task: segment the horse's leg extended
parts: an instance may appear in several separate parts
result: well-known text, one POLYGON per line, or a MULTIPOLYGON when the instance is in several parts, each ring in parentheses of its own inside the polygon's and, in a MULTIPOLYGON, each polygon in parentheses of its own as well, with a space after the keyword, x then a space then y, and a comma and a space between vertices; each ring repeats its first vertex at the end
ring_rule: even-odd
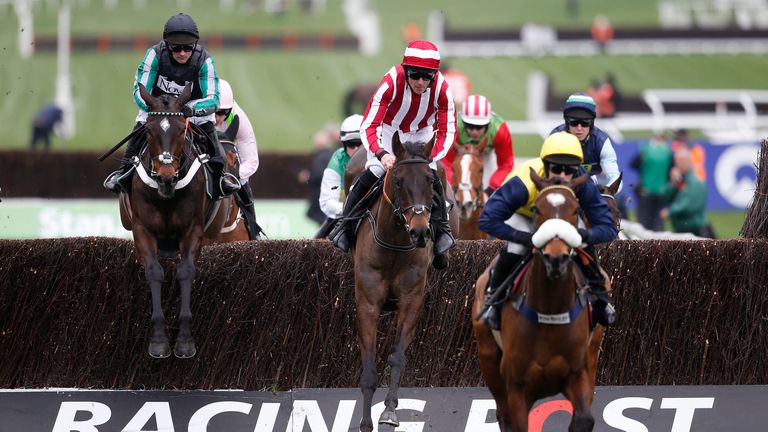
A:
POLYGON ((570 401, 573 407, 573 413, 572 420, 569 427, 569 432, 592 432, 594 425, 594 419, 591 412, 591 404, 594 388, 594 382, 590 382, 590 376, 586 368, 570 376, 563 392, 564 396, 570 401))
MULTIPOLYGON (((485 381, 496 403, 497 411, 496 415, 501 431, 504 432, 507 424, 509 423, 509 416, 507 402, 506 385, 500 373, 500 365, 502 354, 501 350, 496 343, 490 330, 482 321, 478 321, 473 319, 472 323, 474 332, 477 342, 479 366, 485 381)), ((481 296, 479 302, 483 302, 481 296)), ((481 304, 478 308, 482 308, 481 304)))
POLYGON ((180 301, 181 301, 179 317, 179 333, 174 348, 174 356, 181 358, 189 358, 195 355, 196 349, 191 330, 192 313, 191 312, 191 291, 196 271, 195 264, 200 252, 203 234, 201 229, 195 229, 192 235, 189 235, 181 242, 180 247, 182 259, 177 267, 176 276, 181 292, 180 301))
POLYGON ((380 308, 378 305, 369 303, 365 297, 356 291, 356 323, 362 366, 362 370, 360 380, 360 385, 363 395, 362 416, 360 424, 360 432, 369 432, 373 431, 373 424, 371 416, 372 399, 378 383, 378 378, 376 368, 376 342, 378 321, 380 313, 380 308))
POLYGON ((412 294, 401 297, 399 301, 396 338, 388 360, 390 368, 390 385, 385 401, 385 408, 379 420, 379 424, 388 424, 399 427, 399 422, 395 411, 398 404, 397 396, 399 389, 400 378, 406 363, 406 357, 405 352, 413 338, 417 322, 421 312, 424 293, 422 282, 422 288, 417 287, 412 290, 412 294))
POLYGON ((143 266, 152 297, 152 312, 153 332, 151 337, 148 351, 150 356, 156 358, 165 358, 170 356, 170 346, 165 327, 166 323, 162 307, 162 285, 164 281, 165 272, 157 258, 157 244, 156 239, 141 226, 138 225, 133 227, 135 247, 143 266))

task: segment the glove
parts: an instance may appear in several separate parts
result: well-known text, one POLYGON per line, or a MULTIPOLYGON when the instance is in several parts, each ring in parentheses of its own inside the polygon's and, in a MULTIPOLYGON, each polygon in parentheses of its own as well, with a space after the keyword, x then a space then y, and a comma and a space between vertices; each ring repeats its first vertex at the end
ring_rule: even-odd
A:
POLYGON ((513 242, 518 243, 524 246, 528 247, 532 247, 533 243, 532 244, 532 239, 533 233, 525 232, 519 232, 515 241, 513 242))
POLYGON ((579 233, 582 238, 582 243, 589 245, 593 244, 592 243, 590 234, 588 229, 583 228, 578 228, 579 233))
POLYGON ((191 106, 187 105, 184 105, 182 108, 183 117, 185 118, 194 117, 194 110, 191 106))

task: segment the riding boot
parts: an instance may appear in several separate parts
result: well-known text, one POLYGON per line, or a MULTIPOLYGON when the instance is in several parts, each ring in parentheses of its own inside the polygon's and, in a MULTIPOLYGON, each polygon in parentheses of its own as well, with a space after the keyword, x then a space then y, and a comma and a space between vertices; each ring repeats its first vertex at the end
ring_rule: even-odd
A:
POLYGON ((587 291, 588 297, 593 308, 593 316, 598 323, 604 326, 610 326, 615 324, 617 318, 612 299, 607 291, 604 277, 602 273, 594 251, 588 249, 587 251, 591 257, 586 263, 580 258, 576 260, 582 272, 587 280, 588 286, 587 291))
MULTIPOLYGON (((129 192, 130 188, 130 180, 131 176, 127 175, 133 166, 132 159, 139 154, 144 141, 144 134, 140 133, 129 140, 119 169, 111 173, 104 181, 103 186, 108 190, 114 193, 129 192)), ((143 122, 137 122, 133 129, 132 134, 144 126, 143 122)))
POLYGON ((369 170, 365 170, 356 180, 351 187, 349 194, 346 199, 341 217, 337 226, 329 235, 333 242, 334 246, 345 252, 349 251, 356 242, 355 233, 358 218, 366 209, 362 206, 358 205, 363 197, 367 194, 378 179, 374 173, 369 170))
POLYGON ((214 201, 220 199, 241 189, 241 185, 238 178, 225 170, 226 160, 224 150, 220 143, 212 122, 205 122, 199 126, 207 136, 206 143, 208 152, 210 156, 208 163, 211 168, 214 184, 218 186, 213 188, 214 194, 219 195, 213 197, 214 201))
POLYGON ((260 240, 263 232, 262 228, 257 223, 251 189, 248 181, 244 181, 241 188, 236 194, 238 205, 246 222, 246 227, 248 231, 250 240, 260 240))
POLYGON ((435 171, 433 179, 433 200, 432 211, 430 217, 430 223, 434 231, 434 241, 433 252, 435 256, 432 263, 434 268, 440 270, 447 268, 449 264, 446 252, 455 245, 455 240, 452 235, 450 226, 448 222, 448 212, 444 195, 444 191, 440 179, 435 171))
POLYGON ((504 293, 504 289, 499 289, 506 285, 505 282, 523 260, 523 256, 508 252, 504 246, 495 265, 491 271, 486 289, 485 304, 479 315, 484 321, 488 327, 494 330, 500 330, 500 315, 504 293))

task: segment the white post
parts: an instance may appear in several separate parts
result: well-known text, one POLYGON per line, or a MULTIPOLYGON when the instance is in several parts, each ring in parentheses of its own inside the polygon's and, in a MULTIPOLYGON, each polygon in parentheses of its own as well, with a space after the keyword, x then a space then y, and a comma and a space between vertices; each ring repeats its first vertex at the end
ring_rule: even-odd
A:
POLYGON ((56 95, 55 102, 59 108, 63 110, 63 118, 60 126, 57 130, 60 136, 65 140, 69 140, 75 133, 75 113, 71 90, 70 65, 70 0, 62 0, 58 16, 57 55, 56 95))
POLYGON ((14 0, 14 9, 17 16, 18 26, 18 46, 20 57, 24 59, 30 58, 34 52, 34 31, 33 22, 34 24, 32 9, 31 0, 14 0))

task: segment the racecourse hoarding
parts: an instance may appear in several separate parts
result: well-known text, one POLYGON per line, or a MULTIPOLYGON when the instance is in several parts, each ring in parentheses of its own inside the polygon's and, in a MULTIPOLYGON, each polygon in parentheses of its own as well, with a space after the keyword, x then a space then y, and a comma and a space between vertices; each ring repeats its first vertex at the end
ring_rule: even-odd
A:
MULTIPOLYGON (((157 431, 172 432, 215 432, 339 432, 356 430, 360 417, 360 392, 356 389, 300 389, 288 392, 204 391, 181 392, 161 391, 94 391, 68 389, 64 390, 0 390, 0 431, 53 432, 157 431)), ((625 387, 598 387, 592 410, 596 420, 595 431, 660 432, 764 431, 768 420, 768 386, 629 386, 625 387)), ((386 425, 374 430, 462 432, 490 432, 499 430, 495 417, 495 403, 485 388, 407 388, 401 390, 398 409, 401 425, 394 429, 386 425)), ((530 416, 530 432, 565 431, 570 420, 571 404, 560 397, 548 399, 537 404, 530 416)), ((385 389, 379 389, 374 398, 373 418, 377 418, 382 411, 385 389)))

